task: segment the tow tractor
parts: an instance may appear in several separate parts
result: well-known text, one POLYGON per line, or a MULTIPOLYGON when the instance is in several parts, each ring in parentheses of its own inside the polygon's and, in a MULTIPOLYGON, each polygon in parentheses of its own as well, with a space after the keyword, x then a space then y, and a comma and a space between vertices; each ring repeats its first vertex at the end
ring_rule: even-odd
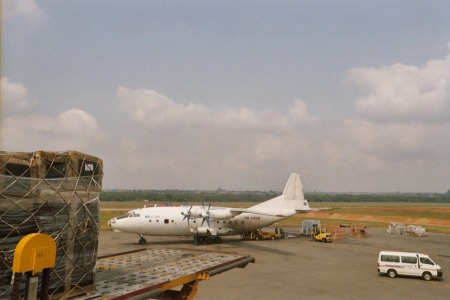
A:
POLYGON ((329 242, 330 244, 332 241, 331 236, 332 238, 332 234, 326 232, 326 227, 322 225, 313 224, 313 227, 311 235, 312 240, 321 242, 325 243, 329 242))
POLYGON ((248 232, 241 235, 241 239, 244 240, 270 240, 281 239, 285 237, 284 231, 280 230, 281 231, 280 233, 276 232, 276 233, 261 231, 262 230, 257 230, 253 232, 248 232))

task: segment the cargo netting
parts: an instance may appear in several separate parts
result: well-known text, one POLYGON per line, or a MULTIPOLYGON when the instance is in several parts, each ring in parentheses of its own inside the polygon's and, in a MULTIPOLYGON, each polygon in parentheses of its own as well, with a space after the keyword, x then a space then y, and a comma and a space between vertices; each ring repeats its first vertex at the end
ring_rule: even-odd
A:
MULTIPOLYGON (((57 247, 55 268, 50 273, 49 293, 51 299, 57 299, 80 293, 88 292, 94 290, 94 273, 97 257, 99 226, 99 196, 101 191, 103 172, 103 164, 101 159, 77 151, 55 152, 38 151, 29 153, 21 152, 0 152, 0 299, 10 298, 12 291, 11 281, 14 251, 20 239, 31 233, 42 233, 50 235, 55 241, 57 247)), ((24 293, 26 276, 22 276, 21 293, 24 293)))

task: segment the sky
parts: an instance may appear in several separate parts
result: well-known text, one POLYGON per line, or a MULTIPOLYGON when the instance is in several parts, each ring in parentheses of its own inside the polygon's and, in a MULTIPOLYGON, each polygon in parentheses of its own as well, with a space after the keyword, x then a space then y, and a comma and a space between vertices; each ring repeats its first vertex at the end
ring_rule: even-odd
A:
POLYGON ((306 192, 447 192, 450 188, 450 11, 447 1, 390 0, 386 1, 315 0, 303 1, 246 1, 176 0, 172 1, 116 0, 2 0, 1 128, 0 150, 19 152, 76 150, 102 158, 104 165, 103 189, 174 189, 282 191, 291 172, 300 172, 306 192))

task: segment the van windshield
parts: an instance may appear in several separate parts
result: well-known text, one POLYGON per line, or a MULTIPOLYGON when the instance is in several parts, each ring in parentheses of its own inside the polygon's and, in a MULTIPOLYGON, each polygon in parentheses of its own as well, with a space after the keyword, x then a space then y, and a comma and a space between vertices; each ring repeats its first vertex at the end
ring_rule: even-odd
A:
POLYGON ((435 265, 434 264, 433 260, 432 262, 431 259, 424 257, 420 257, 420 262, 423 264, 435 265))

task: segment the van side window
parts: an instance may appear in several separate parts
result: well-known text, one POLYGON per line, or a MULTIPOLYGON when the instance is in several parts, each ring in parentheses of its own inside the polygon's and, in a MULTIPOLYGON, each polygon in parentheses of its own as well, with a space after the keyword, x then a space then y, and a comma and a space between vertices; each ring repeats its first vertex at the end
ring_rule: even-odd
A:
POLYGON ((381 255, 381 261, 386 262, 395 262, 399 263, 400 262, 400 258, 399 256, 391 255, 381 255))
POLYGON ((429 258, 421 257, 420 256, 420 262, 423 264, 435 265, 434 264, 429 258))
POLYGON ((405 256, 403 256, 401 257, 402 263, 416 264, 417 262, 417 257, 405 256))

